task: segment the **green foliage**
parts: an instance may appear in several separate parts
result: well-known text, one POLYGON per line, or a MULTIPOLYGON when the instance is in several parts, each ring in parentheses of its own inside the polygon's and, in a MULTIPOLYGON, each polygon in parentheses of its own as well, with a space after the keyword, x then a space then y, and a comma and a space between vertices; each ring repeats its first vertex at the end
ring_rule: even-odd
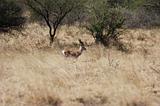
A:
POLYGON ((145 5, 144 5, 146 9, 152 12, 154 12, 160 15, 160 0, 146 0, 145 5))
POLYGON ((106 46, 107 45, 109 44, 111 40, 117 40, 119 36, 119 32, 118 30, 120 27, 121 29, 124 22, 124 18, 120 10, 122 9, 117 7, 111 8, 110 6, 106 1, 100 0, 102 1, 94 1, 90 8, 89 9, 90 16, 91 16, 89 20, 89 26, 88 24, 87 29, 91 32, 93 37, 94 37, 96 42, 99 43, 99 42, 106 46))
POLYGON ((137 8, 141 6, 143 3, 144 5, 145 0, 107 0, 107 1, 111 8, 112 7, 122 7, 130 9, 132 9, 132 10, 137 8))
POLYGON ((86 3, 87 5, 87 0, 79 0, 78 2, 78 6, 77 4, 76 8, 73 9, 72 12, 69 13, 63 22, 64 24, 71 25, 72 23, 72 25, 76 23, 74 22, 79 22, 80 24, 86 21, 87 17, 87 11, 86 7, 87 9, 86 3))
POLYGON ((72 11, 79 8, 81 4, 82 3, 86 0, 25 0, 27 1, 26 3, 28 7, 29 5, 31 13, 31 17, 35 20, 39 20, 37 21, 44 19, 44 15, 47 15, 46 11, 47 12, 49 13, 49 17, 52 22, 56 21, 57 18, 65 14, 67 15, 71 12, 69 11, 72 11))
POLYGON ((0 0, 0 27, 2 28, 6 28, 15 26, 19 26, 23 24, 24 22, 24 18, 22 16, 22 7, 21 9, 20 5, 17 4, 15 0, 0 0))
POLYGON ((145 0, 129 0, 126 5, 128 5, 128 9, 135 10, 136 10, 142 7, 145 2, 145 0))

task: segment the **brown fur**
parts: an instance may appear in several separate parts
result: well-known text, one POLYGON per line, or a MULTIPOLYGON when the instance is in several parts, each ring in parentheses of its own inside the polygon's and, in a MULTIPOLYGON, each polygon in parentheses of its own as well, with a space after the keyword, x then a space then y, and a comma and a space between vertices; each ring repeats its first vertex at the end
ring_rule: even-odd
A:
POLYGON ((77 58, 82 54, 83 50, 86 50, 85 46, 84 48, 84 43, 80 40, 79 39, 80 44, 80 48, 78 49, 72 49, 74 48, 70 49, 72 48, 68 49, 64 49, 62 52, 64 56, 69 57, 73 57, 77 58))
POLYGON ((73 51, 67 50, 64 52, 66 57, 76 57, 76 58, 80 56, 82 53, 79 51, 73 51))

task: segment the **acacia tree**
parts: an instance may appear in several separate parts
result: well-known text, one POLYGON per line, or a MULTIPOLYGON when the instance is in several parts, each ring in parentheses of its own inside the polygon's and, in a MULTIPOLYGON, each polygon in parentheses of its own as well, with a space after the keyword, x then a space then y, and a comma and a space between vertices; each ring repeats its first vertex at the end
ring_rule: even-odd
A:
POLYGON ((50 40, 50 44, 52 44, 54 40, 56 33, 56 32, 58 28, 59 27, 66 16, 78 7, 80 7, 83 0, 26 0, 25 4, 31 9, 33 14, 39 17, 39 16, 44 19, 49 29, 50 40))

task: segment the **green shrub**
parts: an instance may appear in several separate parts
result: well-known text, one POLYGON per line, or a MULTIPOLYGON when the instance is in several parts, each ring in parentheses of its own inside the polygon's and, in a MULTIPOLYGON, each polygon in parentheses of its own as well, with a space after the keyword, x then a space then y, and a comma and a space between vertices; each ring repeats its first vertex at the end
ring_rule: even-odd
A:
POLYGON ((160 0, 146 0, 145 4, 144 5, 147 10, 151 12, 154 12, 160 15, 160 0))
POLYGON ((122 26, 125 20, 121 12, 119 7, 110 7, 110 5, 106 2, 102 0, 100 1, 94 1, 94 3, 89 9, 90 16, 91 16, 89 20, 89 26, 88 24, 87 28, 92 34, 96 42, 97 43, 101 43, 106 46, 109 45, 112 40, 117 41, 120 34, 118 30, 118 29, 122 28, 122 26))
POLYGON ((6 28, 8 28, 22 25, 24 22, 24 18, 22 16, 22 9, 19 4, 17 4, 15 0, 0 0, 0 27, 1 29, 6 28))

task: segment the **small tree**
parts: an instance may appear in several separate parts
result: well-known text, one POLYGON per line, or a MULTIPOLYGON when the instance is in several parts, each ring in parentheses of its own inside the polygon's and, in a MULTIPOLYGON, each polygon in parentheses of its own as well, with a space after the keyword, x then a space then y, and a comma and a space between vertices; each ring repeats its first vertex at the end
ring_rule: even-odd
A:
POLYGON ((99 42, 106 46, 107 45, 108 45, 111 40, 117 40, 119 36, 119 32, 118 29, 121 28, 125 20, 123 16, 120 11, 120 8, 116 7, 112 8, 105 0, 98 1, 94 0, 93 4, 91 6, 90 4, 89 13, 91 14, 91 18, 89 20, 89 26, 88 24, 87 28, 92 34, 96 42, 96 43, 100 43, 99 42))
POLYGON ((23 19, 22 14, 23 12, 21 7, 16 0, 0 0, 0 27, 1 29, 6 28, 8 28, 22 25, 24 22, 24 17, 23 19))
POLYGON ((29 6, 32 11, 33 14, 39 17, 42 17, 45 21, 48 27, 49 27, 50 43, 51 44, 53 43, 56 33, 57 29, 61 24, 65 17, 73 10, 80 6, 81 2, 79 2, 83 0, 26 0, 26 5, 29 6))

